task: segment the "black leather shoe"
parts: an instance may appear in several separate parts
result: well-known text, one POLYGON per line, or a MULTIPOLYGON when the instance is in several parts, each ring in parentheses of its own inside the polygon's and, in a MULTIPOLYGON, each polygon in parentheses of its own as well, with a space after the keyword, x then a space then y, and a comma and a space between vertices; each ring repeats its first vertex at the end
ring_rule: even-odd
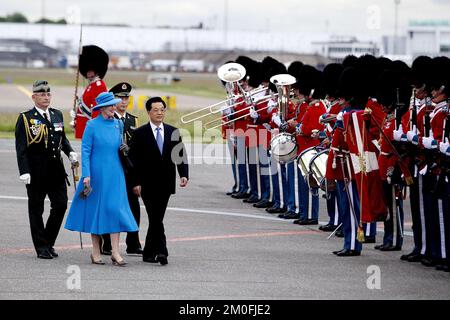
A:
POLYGON ((141 255, 143 254, 143 250, 141 248, 138 248, 130 250, 128 249, 126 250, 127 254, 132 255, 141 255))
POLYGON ((376 239, 375 236, 366 236, 364 240, 364 243, 376 243, 376 239))
POLYGON ((283 217, 285 219, 297 219, 299 218, 299 214, 296 213, 292 211, 289 211, 285 213, 283 217))
POLYGON ((48 250, 52 257, 55 258, 59 256, 56 251, 55 251, 53 247, 50 247, 48 250))
POLYGON ((409 257, 413 256, 414 255, 418 255, 414 252, 410 252, 410 253, 402 255, 400 258, 400 260, 404 261, 408 261, 409 257))
POLYGON ((421 259, 421 263, 426 266, 429 267, 433 267, 437 265, 438 263, 439 262, 435 259, 424 257, 421 259))
POLYGON ((38 253, 37 252, 37 257, 41 259, 53 259, 53 258, 51 254, 48 250, 43 250, 45 251, 42 251, 38 253))
POLYGON ((335 232, 334 236, 339 238, 343 238, 344 237, 344 233, 341 227, 340 229, 335 232))
POLYGON ((325 232, 329 232, 334 231, 337 227, 337 226, 330 224, 326 224, 328 225, 321 225, 318 229, 325 232))
POLYGON ((316 219, 306 219, 298 222, 299 225, 316 225, 318 224, 318 220, 316 219))
POLYGON ((384 245, 382 244, 378 245, 376 245, 375 244, 374 249, 378 250, 382 250, 380 249, 384 247, 384 245))
POLYGON ((162 254, 158 254, 156 258, 157 261, 162 265, 167 265, 168 263, 167 256, 162 254))
POLYGON ((253 203, 253 207, 260 208, 268 208, 270 206, 270 202, 266 200, 262 200, 258 202, 254 204, 253 203))
POLYGON ((106 255, 111 256, 112 255, 112 251, 110 250, 102 250, 99 252, 103 255, 106 255))
POLYGON ((408 262, 420 262, 423 257, 421 254, 413 254, 408 257, 408 262))
POLYGON ((293 223, 296 224, 300 224, 300 222, 302 222, 306 219, 301 218, 300 219, 294 220, 293 223))
POLYGON ((284 213, 288 210, 285 208, 269 208, 269 210, 266 210, 267 212, 272 213, 284 213))
POLYGON ((149 257, 145 257, 143 258, 143 262, 152 263, 158 263, 158 259, 157 261, 156 256, 151 256, 149 257))
POLYGON ((257 203, 261 200, 256 197, 250 197, 248 198, 243 200, 244 203, 257 203))
POLYGON ((233 195, 231 195, 232 198, 239 199, 245 199, 250 197, 250 194, 245 193, 241 192, 240 192, 238 193, 237 193, 233 195))
POLYGON ((346 250, 341 251, 336 254, 338 256, 360 256, 361 252, 360 251, 352 250, 344 249, 346 250))
POLYGON ((399 246, 384 246, 379 249, 381 251, 401 251, 401 247, 399 246))
POLYGON ((340 249, 342 250, 338 250, 331 252, 336 255, 341 252, 345 251, 347 249, 340 249))

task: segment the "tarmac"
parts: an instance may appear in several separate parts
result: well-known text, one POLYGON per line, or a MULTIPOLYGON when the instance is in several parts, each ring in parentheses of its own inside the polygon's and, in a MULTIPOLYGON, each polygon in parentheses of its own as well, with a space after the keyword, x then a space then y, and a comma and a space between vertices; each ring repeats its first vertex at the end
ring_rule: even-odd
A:
MULTIPOLYGON (((176 195, 172 196, 164 219, 169 252, 168 265, 144 263, 140 257, 125 255, 125 235, 121 234, 121 250, 128 265, 122 268, 113 266, 109 258, 105 256, 106 266, 92 265, 89 258, 91 246, 90 235, 83 234, 84 249, 80 249, 79 234, 61 228, 55 247, 60 256, 52 260, 37 259, 32 245, 28 217, 26 188, 19 180, 13 140, 0 140, 1 181, 0 188, 0 299, 64 299, 87 300, 109 299, 116 300, 140 299, 159 300, 298 300, 321 299, 404 300, 416 299, 423 300, 448 299, 450 295, 450 274, 415 263, 402 262, 399 256, 412 250, 411 222, 408 204, 406 206, 405 241, 402 252, 381 252, 373 248, 375 244, 364 244, 362 255, 357 257, 337 257, 331 252, 342 248, 344 239, 333 237, 327 240, 329 234, 318 230, 318 226, 301 226, 293 224, 291 220, 284 220, 225 195, 232 185, 231 169, 223 145, 214 146, 222 151, 212 154, 206 145, 187 146, 190 151, 190 180, 187 188, 178 188, 176 195)), ((144 242, 148 224, 146 210, 141 207, 140 240, 144 242)), ((327 223, 325 201, 320 199, 320 223, 327 223)), ((378 223, 377 244, 382 240, 382 223, 378 223)), ((80 141, 72 141, 75 150, 80 152, 80 141)), ((49 204, 47 200, 45 207, 44 220, 48 216, 49 204)), ((73 197, 73 185, 69 189, 69 202, 73 197)), ((67 171, 69 166, 65 158, 67 171)))

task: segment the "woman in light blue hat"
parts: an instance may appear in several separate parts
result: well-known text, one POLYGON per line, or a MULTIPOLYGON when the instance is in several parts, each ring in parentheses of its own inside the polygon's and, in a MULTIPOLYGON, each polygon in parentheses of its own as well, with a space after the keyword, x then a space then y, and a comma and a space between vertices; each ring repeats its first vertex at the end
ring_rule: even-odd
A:
POLYGON ((96 98, 97 105, 92 110, 100 110, 101 114, 88 122, 82 140, 82 177, 77 189, 64 227, 69 230, 83 232, 91 234, 93 247, 91 258, 93 264, 104 264, 100 255, 100 234, 111 234, 112 252, 111 259, 114 265, 125 267, 126 263, 119 253, 119 244, 120 232, 132 232, 137 231, 138 227, 130 209, 128 202, 123 168, 119 156, 119 148, 122 142, 123 123, 114 118, 115 106, 120 100, 115 98, 112 92, 102 92, 96 98))

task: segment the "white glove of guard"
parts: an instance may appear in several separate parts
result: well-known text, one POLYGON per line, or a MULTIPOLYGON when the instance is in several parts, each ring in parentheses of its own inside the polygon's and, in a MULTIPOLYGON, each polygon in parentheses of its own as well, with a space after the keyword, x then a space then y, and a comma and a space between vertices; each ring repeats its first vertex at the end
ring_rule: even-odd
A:
POLYGON ((423 146, 427 149, 436 149, 437 147, 437 141, 429 137, 424 137, 423 139, 422 137, 422 142, 423 146))
POLYGON ((78 156, 76 152, 70 152, 69 155, 69 159, 71 163, 75 163, 78 162, 77 156, 78 158, 78 156))
POLYGON ((29 173, 24 174, 20 175, 19 179, 26 185, 30 184, 31 180, 31 177, 29 173))
POLYGON ((395 141, 405 141, 402 139, 403 135, 403 129, 401 123, 398 129, 399 130, 394 130, 393 132, 393 136, 395 141))
POLYGON ((415 124, 412 129, 413 130, 408 131, 407 134, 407 141, 412 142, 415 135, 417 135, 417 129, 415 124))
POLYGON ((273 109, 277 107, 278 107, 278 103, 272 100, 269 100, 268 103, 268 107, 267 111, 268 113, 272 112, 273 109))
POLYGON ((272 120, 279 128, 281 125, 281 121, 280 117, 276 114, 273 114, 272 116, 272 120))
POLYGON ((222 111, 222 115, 226 116, 230 114, 232 111, 231 109, 233 108, 227 106, 223 108, 222 111))
POLYGON ((256 111, 252 108, 250 110, 250 117, 253 119, 257 119, 259 116, 258 112, 256 111))
POLYGON ((343 112, 339 112, 336 117, 337 122, 338 121, 342 121, 343 119, 343 112))
POLYGON ((445 142, 440 142, 439 147, 440 152, 444 154, 446 154, 448 149, 450 146, 449 139, 447 138, 445 138, 445 142))

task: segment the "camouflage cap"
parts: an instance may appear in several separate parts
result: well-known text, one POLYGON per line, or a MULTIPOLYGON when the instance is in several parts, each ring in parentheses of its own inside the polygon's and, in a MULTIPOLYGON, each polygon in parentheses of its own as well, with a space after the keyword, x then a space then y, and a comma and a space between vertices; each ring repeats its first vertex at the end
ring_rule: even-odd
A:
POLYGON ((33 88, 33 93, 42 92, 50 92, 50 86, 49 86, 47 81, 45 80, 36 80, 33 84, 32 90, 33 88))

